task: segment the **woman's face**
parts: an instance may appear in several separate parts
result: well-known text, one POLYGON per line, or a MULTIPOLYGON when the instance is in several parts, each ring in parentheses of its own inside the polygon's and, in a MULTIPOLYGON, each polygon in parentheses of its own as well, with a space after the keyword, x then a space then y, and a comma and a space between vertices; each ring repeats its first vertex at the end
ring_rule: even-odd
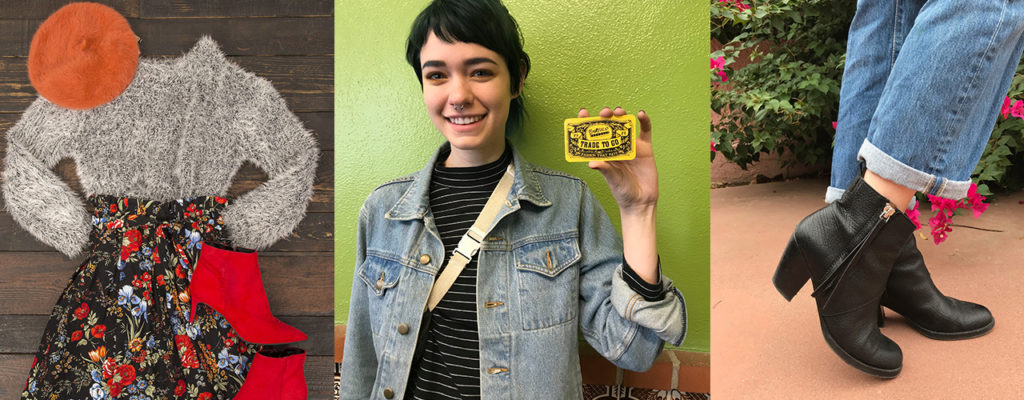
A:
POLYGON ((461 42, 447 43, 431 33, 420 52, 424 100, 429 115, 434 125, 452 145, 454 151, 469 151, 488 156, 503 149, 505 125, 508 115, 510 103, 514 97, 510 90, 510 78, 506 62, 499 54, 478 44, 461 42))

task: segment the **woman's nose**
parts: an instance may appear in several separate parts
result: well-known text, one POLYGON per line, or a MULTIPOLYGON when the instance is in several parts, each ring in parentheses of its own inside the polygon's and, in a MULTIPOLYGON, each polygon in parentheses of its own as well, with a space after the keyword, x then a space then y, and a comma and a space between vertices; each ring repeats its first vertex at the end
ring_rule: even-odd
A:
POLYGON ((473 102, 473 96, 472 89, 467 79, 459 78, 454 78, 451 83, 448 99, 450 105, 459 105, 466 106, 473 102))

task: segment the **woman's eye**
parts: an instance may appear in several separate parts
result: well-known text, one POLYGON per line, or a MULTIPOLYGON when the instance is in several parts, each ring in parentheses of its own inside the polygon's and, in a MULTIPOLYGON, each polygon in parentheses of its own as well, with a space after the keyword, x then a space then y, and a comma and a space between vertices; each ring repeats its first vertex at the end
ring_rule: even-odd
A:
POLYGON ((444 74, 443 74, 439 72, 429 72, 424 75, 425 80, 438 80, 443 79, 445 78, 444 74))
POLYGON ((494 75, 492 71, 488 70, 474 70, 471 74, 471 76, 476 77, 489 77, 494 75))

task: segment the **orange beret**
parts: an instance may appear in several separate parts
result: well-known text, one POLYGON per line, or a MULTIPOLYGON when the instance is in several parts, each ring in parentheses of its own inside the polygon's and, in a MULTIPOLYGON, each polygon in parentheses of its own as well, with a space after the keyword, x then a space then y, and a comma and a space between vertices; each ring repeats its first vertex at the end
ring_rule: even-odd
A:
POLYGON ((62 7, 44 21, 34 35, 29 52, 28 67, 30 81, 40 95, 55 104, 72 109, 88 109, 110 102, 124 91, 133 79, 139 59, 138 39, 124 17, 108 6, 89 2, 76 2, 62 7))

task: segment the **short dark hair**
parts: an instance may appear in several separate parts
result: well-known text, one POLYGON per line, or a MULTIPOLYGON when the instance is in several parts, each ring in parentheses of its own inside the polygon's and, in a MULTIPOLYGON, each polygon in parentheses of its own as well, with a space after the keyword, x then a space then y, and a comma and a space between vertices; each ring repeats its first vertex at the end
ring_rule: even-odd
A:
MULTIPOLYGON (((440 39, 448 43, 459 42, 478 44, 495 52, 503 57, 509 70, 511 86, 510 93, 517 93, 530 69, 530 58, 523 49, 522 38, 516 22, 499 0, 434 0, 415 19, 407 41, 406 59, 413 68, 422 87, 422 77, 420 52, 431 32, 440 39)), ((520 127, 525 116, 525 111, 522 93, 511 101, 506 127, 506 135, 520 127)))

